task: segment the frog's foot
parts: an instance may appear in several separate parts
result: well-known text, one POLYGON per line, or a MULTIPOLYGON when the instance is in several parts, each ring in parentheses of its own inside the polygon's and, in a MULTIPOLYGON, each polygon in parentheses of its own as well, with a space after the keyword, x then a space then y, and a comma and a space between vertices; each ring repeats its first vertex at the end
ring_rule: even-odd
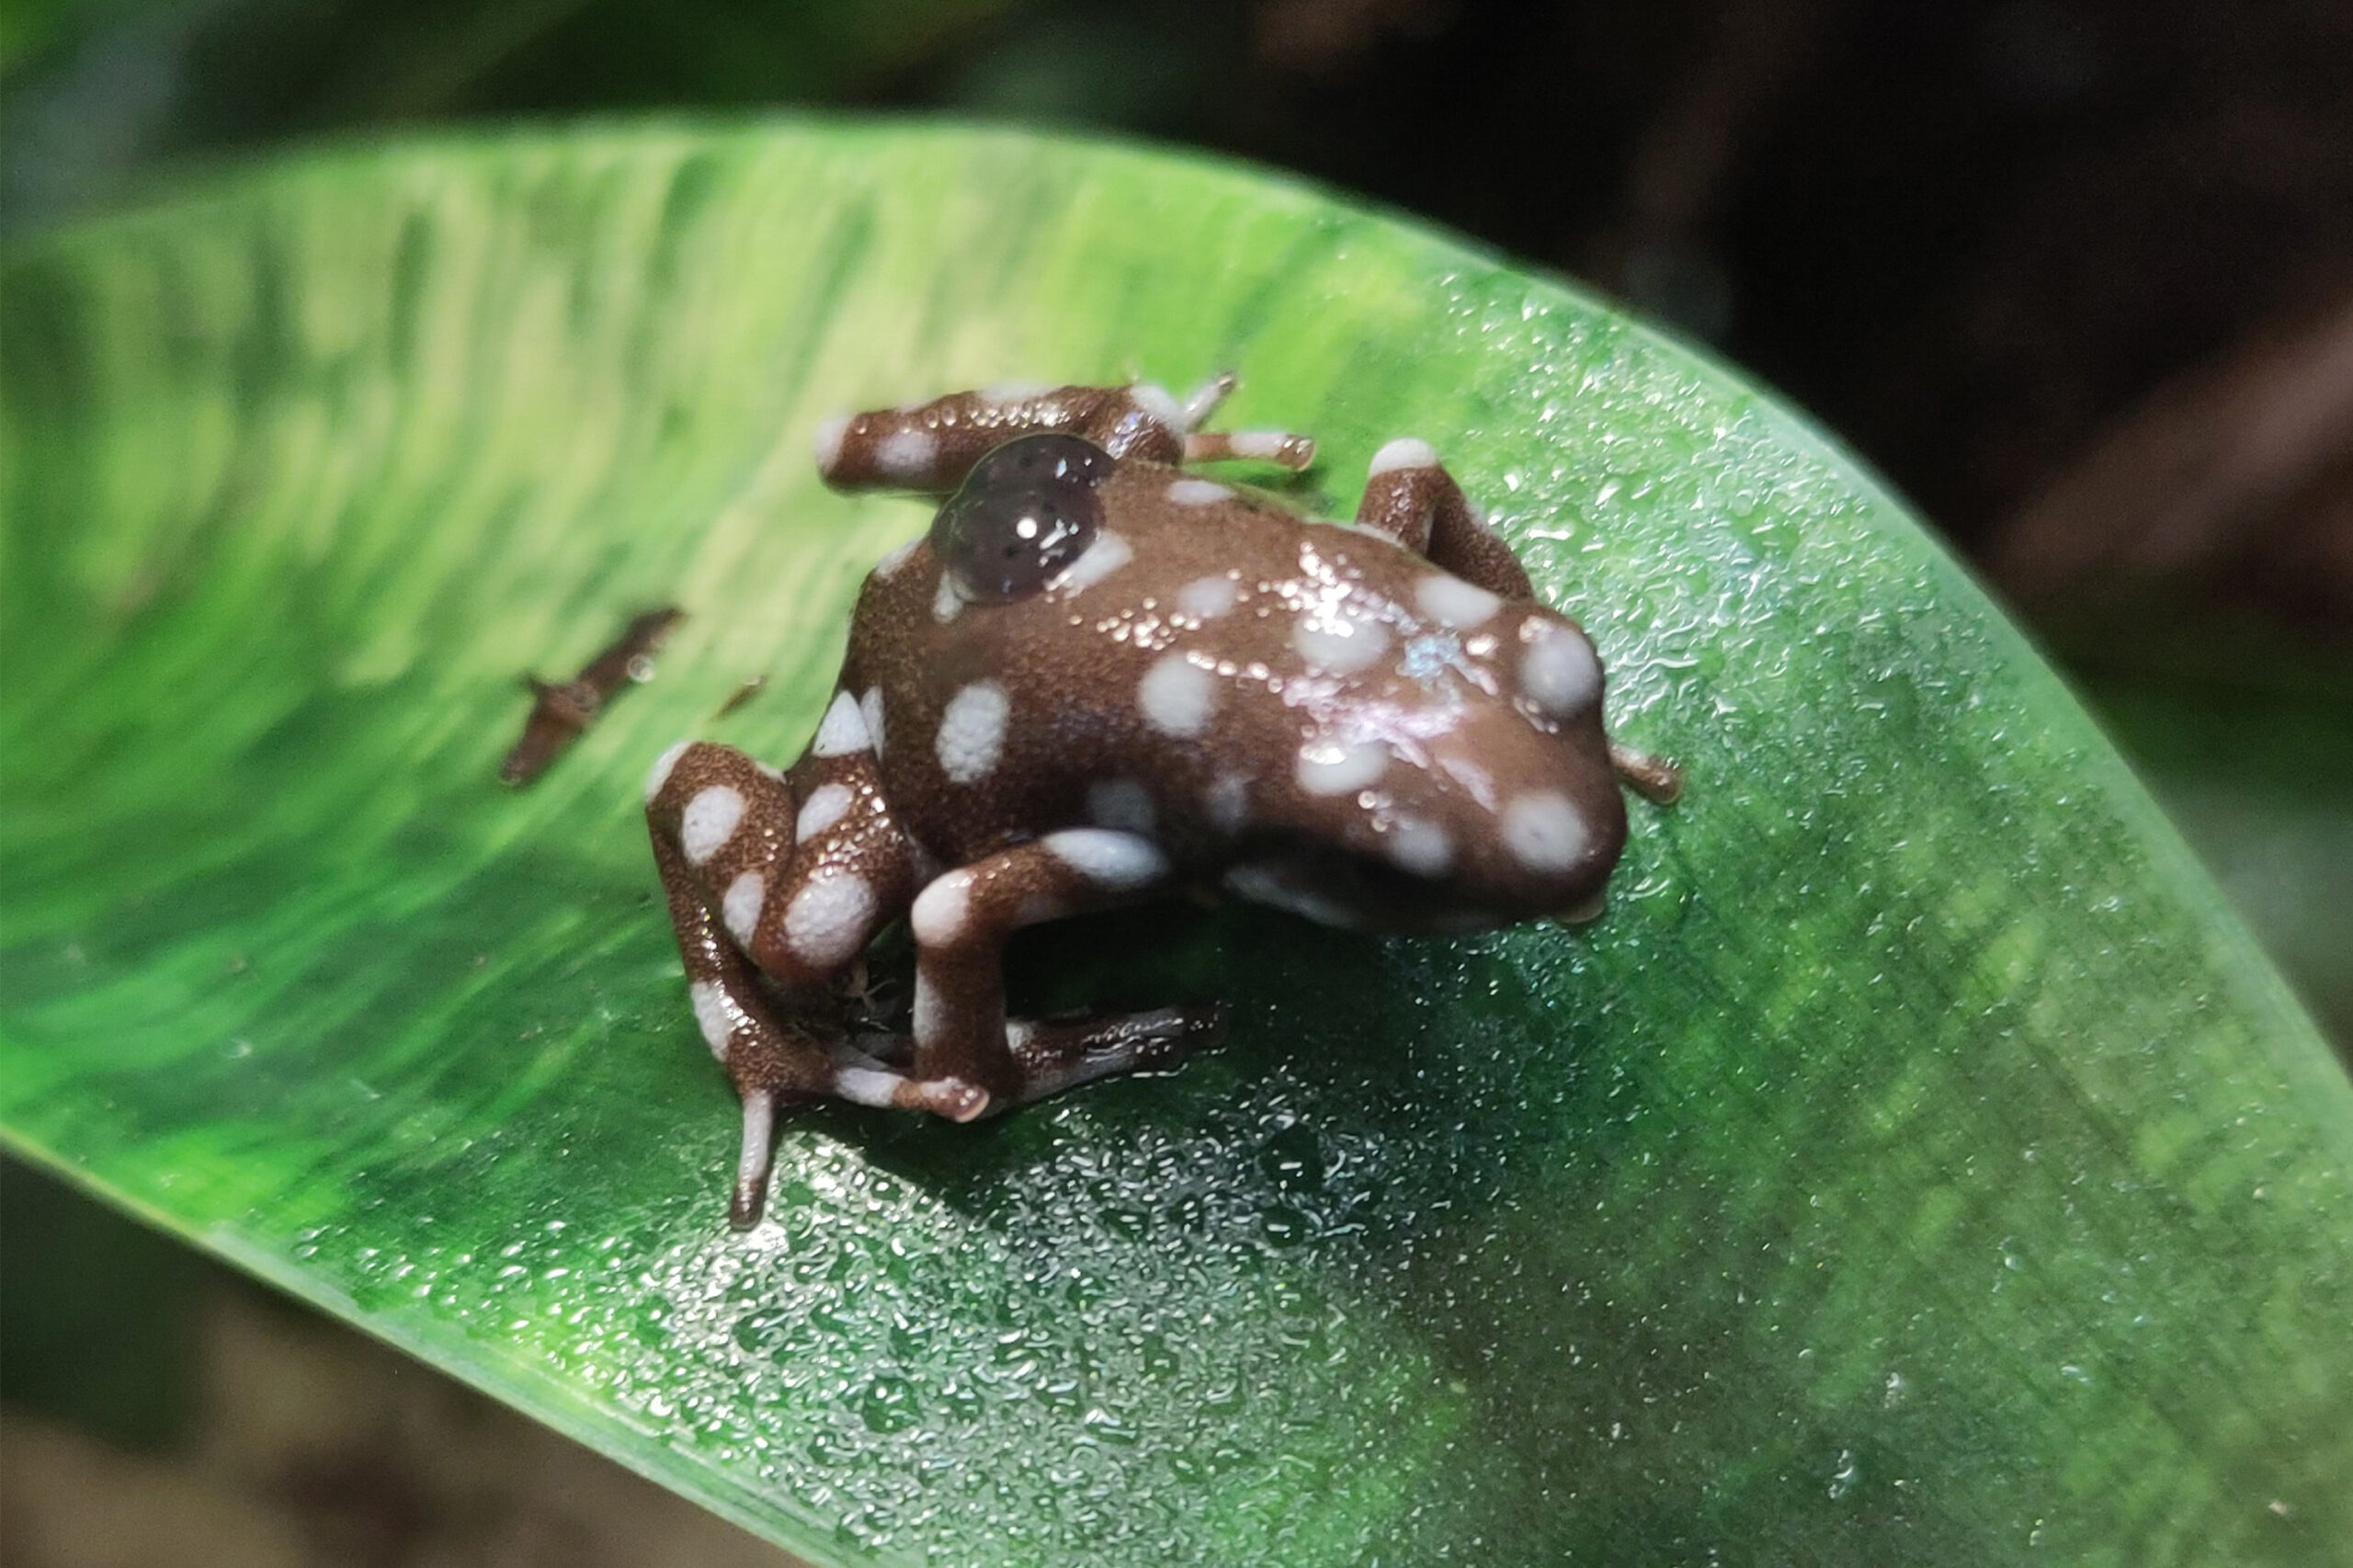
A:
POLYGON ((1183 463, 1236 460, 1271 463, 1298 473, 1305 471, 1314 462, 1315 446, 1312 438, 1289 432, 1267 430, 1231 432, 1205 432, 1200 429, 1238 386, 1238 378, 1231 370, 1219 372, 1195 390, 1183 402, 1178 425, 1183 439, 1183 463))
POLYGON ((1231 369, 1216 372, 1190 392, 1181 405, 1181 427, 1186 434, 1197 430, 1211 417, 1238 387, 1240 378, 1231 369))
POLYGON ((1626 786, 1657 805, 1673 804, 1682 794, 1684 780, 1681 771, 1666 761, 1612 741, 1608 749, 1613 769, 1626 786))
POLYGON ((897 1109, 926 1111, 961 1123, 979 1119, 992 1108, 986 1091, 957 1079, 918 1080, 894 1071, 877 1060, 845 1051, 829 1052, 833 1066, 817 1074, 795 1073, 783 1082, 739 1082, 743 1110, 741 1142, 729 1212, 731 1227, 741 1231, 755 1227, 762 1217, 774 1159, 777 1108, 781 1096, 834 1098, 854 1104, 897 1109))
POLYGON ((1007 1020, 1007 1042, 1018 1074, 1018 1085, 1011 1104, 1025 1104, 1108 1075, 1172 1066, 1193 1050, 1214 1041, 1223 1029, 1224 1009, 1217 1004, 1199 1004, 1118 1015, 1104 1014, 1039 1021, 1007 1020))
POLYGON ((911 1075, 916 1054, 915 1041, 910 1034, 862 1031, 851 1037, 836 1056, 847 1064, 868 1068, 900 1080, 890 1099, 871 1102, 900 1108, 927 1111, 957 1122, 970 1122, 988 1113, 994 1104, 988 1091, 966 1079, 951 1076, 925 1079, 911 1075))
POLYGON ((1186 463, 1227 460, 1246 460, 1275 464, 1297 473, 1313 465, 1316 449, 1313 438, 1283 431, 1255 430, 1232 432, 1197 432, 1186 436, 1184 457, 1186 463))
POLYGON ((989 1110, 992 1098, 984 1089, 957 1077, 918 1078, 901 1071, 899 1066, 912 1052, 912 1043, 896 1037, 858 1036, 859 1046, 881 1046, 884 1055, 843 1054, 827 1094, 847 1102, 884 1108, 926 1111, 960 1123, 976 1119, 989 1110))
POLYGON ((1193 1050, 1214 1041, 1222 1029, 1224 1009, 1217 1004, 1200 1004, 1124 1014, 1092 1014, 1042 1020, 1007 1019, 1004 1032, 1011 1066, 1009 1092, 998 1097, 961 1078, 917 1079, 899 1077, 882 1064, 905 1060, 915 1047, 912 1038, 860 1035, 856 1042, 874 1069, 898 1078, 893 1098, 861 1102, 929 1110, 952 1121, 966 1122, 1010 1109, 1106 1076, 1172 1066, 1193 1050))

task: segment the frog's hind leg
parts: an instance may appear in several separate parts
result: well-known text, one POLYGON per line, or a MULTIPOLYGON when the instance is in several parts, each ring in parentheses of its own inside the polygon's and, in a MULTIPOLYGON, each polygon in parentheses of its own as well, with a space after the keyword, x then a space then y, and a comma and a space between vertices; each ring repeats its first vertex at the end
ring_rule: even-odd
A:
POLYGON ((1117 458, 1139 458, 1174 465, 1182 460, 1189 425, 1186 409, 1167 390, 1149 382, 1124 386, 1049 386, 1010 383, 949 395, 907 406, 836 416, 821 423, 814 437, 820 473, 829 484, 845 491, 897 490, 944 495, 956 490, 981 458, 1012 438, 1029 434, 1062 433, 1084 437, 1117 458))
POLYGON ((1355 519, 1359 526, 1384 535, 1453 575, 1510 601, 1534 598, 1532 583, 1509 546, 1480 519, 1427 442, 1406 437, 1391 441, 1379 449, 1369 466, 1369 481, 1355 519))
MULTIPOLYGON (((1369 482, 1355 519, 1360 527, 1381 533, 1454 576, 1509 601, 1534 599, 1532 582, 1508 545, 1482 521, 1427 442, 1406 437, 1384 444, 1369 465, 1369 482)), ((1625 786, 1657 804, 1672 804, 1683 791, 1682 773, 1670 763, 1611 741, 1608 746, 1613 770, 1625 786)), ((1494 608, 1489 602, 1471 595, 1461 612, 1472 619, 1494 608)))
POLYGON ((918 957, 913 1018, 917 1078, 966 1084, 986 1095, 990 1110, 1002 1109, 1092 1077, 1165 1060, 1197 1040, 1215 1021, 1198 1010, 1034 1024, 1007 1021, 1002 960, 1010 936, 1020 927, 1138 902, 1163 892, 1171 877, 1169 861, 1149 839, 1129 833, 1086 828, 1063 830, 995 854, 936 878, 915 900, 910 916, 918 957))
MULTIPOLYGON (((1042 1019, 1008 1018, 1003 1028, 1013 1067, 1005 1096, 990 1101, 991 1113, 1011 1108, 1103 1077, 1172 1066, 1195 1049, 1213 1041, 1222 1032, 1225 1015, 1222 1005, 1207 1002, 1131 1013, 1089 1013, 1042 1019)), ((908 1036, 866 1034, 850 1042, 866 1064, 902 1071, 913 1062, 915 1042, 908 1036)))
POLYGON ((657 827, 654 835, 654 853, 681 951, 697 1026, 739 1092, 743 1111, 743 1134, 730 1206, 730 1221, 740 1230, 756 1223, 764 1205, 772 1158, 776 1107, 779 1096, 833 1094, 839 1070, 805 1027, 784 1027, 756 983, 749 966, 714 917, 674 839, 657 827))
POLYGON ((649 783, 646 815, 699 1028, 744 1100, 745 1133, 730 1217, 741 1227, 756 1221, 764 1199, 777 1103, 784 1096, 828 1096, 861 1104, 925 1109, 965 1120, 982 1108, 978 1096, 958 1086, 922 1083, 831 1048, 841 1026, 831 982, 853 962, 879 926, 904 904, 915 879, 911 851, 899 832, 870 806, 875 789, 872 754, 855 701, 843 693, 790 781, 731 748, 692 742, 665 754, 649 783))

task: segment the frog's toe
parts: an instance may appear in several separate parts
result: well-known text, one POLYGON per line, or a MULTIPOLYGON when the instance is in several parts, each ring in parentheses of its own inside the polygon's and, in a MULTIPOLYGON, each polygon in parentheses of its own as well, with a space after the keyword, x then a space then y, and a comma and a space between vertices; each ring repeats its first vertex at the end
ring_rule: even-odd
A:
POLYGON ((887 1108, 926 1111, 958 1121, 969 1121, 987 1113, 991 1100, 986 1091, 951 1075, 927 1080, 908 1075, 889 1063, 900 1053, 898 1041, 871 1035, 858 1037, 859 1051, 844 1053, 844 1060, 834 1069, 830 1089, 832 1096, 850 1103, 887 1108))
POLYGON ((742 1095, 743 1127, 737 1170, 730 1203, 730 1224, 737 1231, 752 1229, 762 1218, 774 1153, 776 1092, 764 1087, 748 1089, 742 1095))
POLYGON ((992 1096, 984 1090, 961 1079, 947 1077, 933 1080, 906 1080, 906 1097, 901 1102, 904 1108, 926 1110, 958 1123, 971 1122, 988 1113, 992 1107, 992 1096))
POLYGON ((1239 376, 1232 369, 1223 369, 1212 375, 1189 393, 1182 404, 1182 422, 1184 430, 1188 432, 1197 429, 1211 417, 1239 386, 1239 376))

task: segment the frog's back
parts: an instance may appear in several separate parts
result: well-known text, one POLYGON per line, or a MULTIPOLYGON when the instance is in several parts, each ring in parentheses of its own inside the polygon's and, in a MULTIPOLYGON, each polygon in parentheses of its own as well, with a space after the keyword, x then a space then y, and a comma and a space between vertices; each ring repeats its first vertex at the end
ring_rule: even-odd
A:
POLYGON ((1040 592, 1005 603, 968 603, 926 543, 883 562, 870 581, 853 629, 847 676, 879 726, 885 783, 905 829, 943 863, 961 864, 1013 843, 1083 824, 1139 833, 1193 870, 1281 864, 1290 879, 1363 884, 1367 925, 1446 923, 1466 910, 1474 925, 1561 904, 1561 867, 1532 881, 1496 839, 1518 778, 1558 781, 1568 767, 1578 801, 1573 882, 1600 884, 1623 836, 1623 812, 1606 767, 1586 767, 1561 736, 1563 717, 1598 736, 1599 668, 1574 626, 1530 603, 1502 601, 1369 530, 1302 519, 1273 500, 1154 463, 1126 461, 1102 484, 1103 523, 1090 546, 1040 592), (1563 638, 1576 713, 1538 713, 1519 695, 1529 635, 1563 638))

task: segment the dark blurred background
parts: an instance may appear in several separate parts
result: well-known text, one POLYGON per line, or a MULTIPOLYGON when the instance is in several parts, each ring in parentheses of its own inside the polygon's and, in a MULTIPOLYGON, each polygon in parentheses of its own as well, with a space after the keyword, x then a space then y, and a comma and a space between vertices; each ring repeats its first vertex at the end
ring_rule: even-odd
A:
MULTIPOLYGON (((1437 221, 1609 291, 1780 388, 1881 469, 2006 597, 2070 673, 2341 1045, 2353 1040, 2353 5, 2345 0, 0 0, 0 231, 19 232, 167 184, 193 165, 308 141, 513 118, 823 108, 945 114, 1154 137, 1256 159, 1437 221)), ((0 1477, 0 1554, 9 1562, 136 1561, 70 1546, 68 1474, 119 1498, 191 1494, 256 1530, 225 1562, 663 1562, 673 1547, 610 1531, 661 1506, 623 1482, 584 1481, 558 1445, 394 1362, 335 1376, 285 1373, 327 1335, 12 1166, 0 1181, 11 1258, 63 1248, 75 1278, 155 1282, 140 1294, 204 1302, 110 1384, 74 1347, 95 1332, 86 1304, 57 1317, 54 1267, 0 1275, 0 1381, 12 1401, 0 1477), (448 1473, 465 1440, 506 1457, 448 1473), (470 1439, 415 1413, 443 1399, 470 1439), (172 1459, 83 1443, 93 1429, 172 1459), (283 1452, 223 1434, 270 1429, 283 1452)), ((777 1562, 747 1542, 714 1542, 688 1510, 671 1537, 706 1562, 777 1562)))

